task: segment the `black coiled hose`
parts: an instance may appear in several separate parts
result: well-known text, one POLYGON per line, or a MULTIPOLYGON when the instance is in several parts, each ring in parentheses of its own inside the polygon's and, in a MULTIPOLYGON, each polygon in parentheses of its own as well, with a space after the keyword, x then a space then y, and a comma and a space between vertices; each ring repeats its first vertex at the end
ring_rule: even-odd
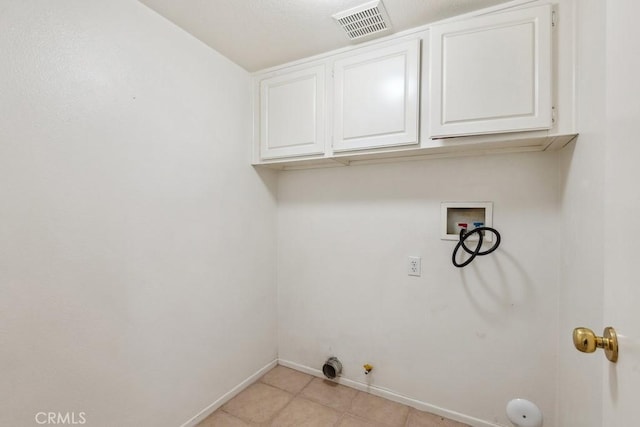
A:
POLYGON ((452 257, 453 265, 459 268, 465 267, 469 264, 478 256, 483 256, 491 253, 499 247, 501 240, 500 233, 495 229, 490 227, 480 226, 468 232, 465 228, 460 231, 459 240, 453 252, 452 257), (488 249, 484 251, 481 251, 484 237, 484 230, 492 233, 496 236, 495 243, 488 249), (474 250, 469 249, 465 243, 466 240, 474 234, 478 234, 478 242, 474 250), (461 248, 471 256, 465 261, 459 264, 456 260, 457 251, 461 248))

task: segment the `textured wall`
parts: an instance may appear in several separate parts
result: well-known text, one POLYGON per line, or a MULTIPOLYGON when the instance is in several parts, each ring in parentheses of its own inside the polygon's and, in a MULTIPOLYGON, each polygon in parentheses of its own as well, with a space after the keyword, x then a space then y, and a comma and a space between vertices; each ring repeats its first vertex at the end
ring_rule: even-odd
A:
POLYGON ((606 2, 606 133, 605 188, 604 267, 604 321, 602 327, 614 325, 620 340, 620 355, 617 365, 601 359, 599 368, 604 371, 603 384, 603 424, 615 427, 622 427, 637 424, 638 397, 640 393, 640 312, 637 307, 640 297, 636 243, 635 239, 628 238, 629 218, 640 216, 640 172, 637 165, 640 155, 637 128, 640 117, 640 105, 638 101, 640 86, 637 77, 640 73, 640 46, 637 42, 640 37, 640 29, 637 18, 640 14, 640 3, 630 0, 606 2))
POLYGON ((83 412, 88 426, 175 426, 183 423, 276 357, 275 198, 269 187, 275 183, 271 174, 260 177, 250 165, 250 80, 247 73, 134 0, 67 0, 63 1, 3 0, 0 4, 0 52, 0 240, 0 426, 34 426, 37 411, 83 412))
POLYGON ((523 397, 533 400, 542 408, 547 425, 555 426, 557 345, 558 291, 558 160, 554 152, 462 158, 282 173, 279 177, 278 208, 279 353, 281 359, 319 370, 325 357, 334 354, 344 362, 344 378, 371 384, 437 407, 494 423, 508 424, 504 408, 509 399, 523 397), (440 205, 442 201, 494 201, 494 225, 503 235, 503 243, 496 253, 478 259, 465 269, 455 269, 450 260, 454 242, 440 240, 440 205), (407 256, 421 256, 423 273, 419 278, 406 276, 407 256), (366 379, 360 367, 367 362, 375 366, 372 375, 366 379))
POLYGON ((558 331, 559 347, 559 359, 558 426, 569 427, 600 427, 604 425, 602 421, 602 359, 580 354, 574 347, 571 338, 573 328, 580 326, 591 327, 601 332, 603 317, 603 268, 604 250, 602 245, 604 225, 604 179, 605 129, 603 118, 605 114, 605 3, 598 0, 577 1, 577 64, 576 83, 578 96, 577 101, 577 126, 580 132, 577 141, 560 153, 561 225, 561 256, 559 289, 560 293, 560 314, 558 331))

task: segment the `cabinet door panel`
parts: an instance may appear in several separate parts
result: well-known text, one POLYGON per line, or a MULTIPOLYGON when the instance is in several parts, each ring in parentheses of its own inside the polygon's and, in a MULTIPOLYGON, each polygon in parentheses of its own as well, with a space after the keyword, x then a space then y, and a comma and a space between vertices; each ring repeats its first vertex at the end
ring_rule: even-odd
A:
POLYGON ((403 132, 405 128, 404 93, 405 61, 404 56, 390 56, 392 57, 377 60, 367 64, 359 64, 353 67, 346 67, 343 72, 343 124, 343 135, 345 139, 403 132), (366 108, 366 115, 362 110, 366 108))
POLYGON ((324 150, 324 133, 325 121, 324 95, 325 79, 324 66, 320 66, 266 79, 260 82, 261 107, 260 112, 261 129, 260 136, 260 151, 262 159, 295 156, 321 154, 324 150))
POLYGON ((419 66, 419 39, 336 61, 334 65, 335 79, 334 114, 334 138, 333 147, 335 151, 382 147, 417 143, 419 66))
POLYGON ((551 6, 544 6, 486 16, 433 27, 430 33, 431 46, 430 77, 432 94, 430 108, 431 137, 449 136, 547 129, 551 126, 551 6))

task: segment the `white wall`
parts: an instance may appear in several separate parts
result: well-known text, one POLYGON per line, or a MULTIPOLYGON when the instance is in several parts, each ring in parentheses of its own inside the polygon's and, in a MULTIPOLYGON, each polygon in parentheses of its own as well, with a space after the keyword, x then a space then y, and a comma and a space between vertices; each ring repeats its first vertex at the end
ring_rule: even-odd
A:
POLYGON ((577 93, 577 127, 581 133, 577 141, 560 153, 561 187, 561 258, 559 287, 560 291, 559 358, 558 425, 566 427, 600 427, 604 425, 602 421, 602 357, 581 354, 574 348, 571 337, 574 327, 586 326, 600 333, 603 326, 603 310, 602 303, 603 289, 604 169, 605 137, 604 121, 605 113, 605 3, 598 0, 576 1, 577 67, 576 79, 577 93))
POLYGON ((546 425, 556 426, 556 401, 559 237, 558 186, 558 159, 556 153, 529 153, 288 172, 279 174, 278 185, 279 358, 305 367, 320 369, 326 356, 335 355, 344 363, 344 378, 356 381, 372 380, 372 384, 432 405, 494 423, 508 424, 505 413, 506 401, 516 397, 530 398, 543 409, 546 425), (455 269, 450 260, 454 242, 440 240, 440 205, 442 201, 494 201, 494 226, 502 233, 503 241, 497 253, 478 259, 465 269, 455 269), (406 272, 407 256, 422 256, 423 277, 408 277, 406 272), (366 379, 360 367, 367 362, 375 366, 372 375, 366 379))
POLYGON ((34 425, 37 411, 85 412, 88 426, 179 426, 276 357, 275 212, 274 176, 259 176, 250 165, 250 78, 246 72, 133 0, 67 0, 61 1, 1 0, 0 9, 0 227, 0 426, 34 425))
POLYGON ((606 49, 607 56, 606 77, 606 125, 605 188, 605 206, 604 249, 606 254, 604 268, 604 326, 614 326, 619 336, 620 351, 618 363, 612 364, 601 358, 600 367, 604 370, 603 393, 603 417, 607 426, 622 427, 638 424, 638 398, 640 394, 640 312, 637 307, 640 300, 640 283, 638 276, 637 238, 629 237, 636 227, 629 227, 629 218, 640 217, 640 171, 638 164, 640 149, 638 134, 638 124, 640 120, 640 83, 637 78, 640 73, 640 30, 637 19, 640 14, 640 3, 632 0, 606 1, 606 20, 607 24, 606 49))

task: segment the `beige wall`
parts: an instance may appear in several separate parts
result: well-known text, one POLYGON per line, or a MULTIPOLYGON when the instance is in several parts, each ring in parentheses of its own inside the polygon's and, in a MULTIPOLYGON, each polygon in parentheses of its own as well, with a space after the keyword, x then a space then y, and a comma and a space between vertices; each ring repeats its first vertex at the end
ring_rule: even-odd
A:
POLYGON ((374 386, 425 404, 424 409, 445 410, 444 414, 477 425, 508 424, 504 408, 510 399, 522 396, 540 405, 549 426, 555 425, 557 361, 558 275, 559 242, 558 185, 558 159, 555 153, 526 153, 423 161, 282 173, 279 177, 278 208, 279 358, 310 369, 320 369, 325 357, 335 354, 344 363, 344 379, 374 386), (504 236, 499 252, 478 259, 464 269, 455 269, 450 260, 454 242, 440 240, 440 203, 444 201, 494 201, 494 225, 504 236), (422 256, 422 277, 408 277, 406 267, 409 255, 422 256), (361 367, 366 362, 375 366, 372 376, 366 378, 361 367))
POLYGON ((577 103, 577 127, 580 133, 578 140, 560 153, 561 159, 560 205, 561 209, 561 259, 559 288, 560 292, 559 357, 558 426, 575 427, 602 427, 602 385, 601 358, 581 354, 574 348, 571 338, 573 327, 586 326, 601 332, 603 319, 602 297, 603 293, 604 231, 604 159, 606 138, 603 118, 606 110, 605 99, 605 3, 598 0, 576 1, 577 65, 576 69, 577 103))
POLYGON ((250 165, 250 79, 247 73, 134 0, 67 0, 63 1, 3 0, 0 4, 0 232, 0 426, 34 426, 37 411, 83 412, 88 426, 175 426, 183 423, 276 358, 275 217, 274 176, 259 176, 250 165))
POLYGON ((640 85, 637 77, 640 73, 640 30, 637 19, 640 14, 640 3, 632 0, 606 1, 606 18, 607 26, 606 49, 607 58, 606 75, 606 121, 607 131, 605 173, 605 209, 604 246, 605 250, 604 279, 604 326, 614 326, 618 334, 620 347, 619 361, 615 365, 608 362, 599 355, 600 367, 604 371, 603 382, 603 426, 624 427, 637 423, 638 396, 640 396, 640 312, 638 308, 640 293, 638 274, 637 241, 628 235, 634 228, 629 226, 629 217, 640 216, 640 171, 637 163, 640 158, 640 146, 638 142, 637 127, 640 120, 640 85))

